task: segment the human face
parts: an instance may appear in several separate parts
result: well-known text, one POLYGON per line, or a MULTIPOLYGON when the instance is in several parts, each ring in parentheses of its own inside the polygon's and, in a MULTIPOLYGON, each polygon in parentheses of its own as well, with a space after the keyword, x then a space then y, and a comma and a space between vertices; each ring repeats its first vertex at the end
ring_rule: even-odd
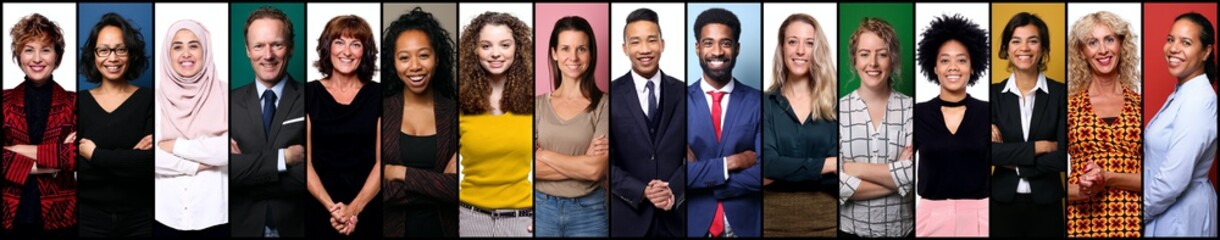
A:
POLYGON ((955 92, 959 91, 963 91, 972 73, 970 56, 965 45, 956 40, 950 40, 942 44, 939 49, 936 62, 935 73, 938 77, 940 86, 944 89, 955 92))
POLYGON ((171 66, 174 71, 181 76, 189 78, 194 76, 199 73, 202 65, 201 60, 203 53, 202 45, 196 35, 191 31, 183 29, 176 32, 172 40, 169 53, 171 62, 171 66))
POLYGON ((871 32, 865 32, 859 35, 856 52, 852 54, 855 59, 854 68, 861 79, 864 86, 870 88, 878 88, 884 86, 888 86, 888 80, 892 71, 892 66, 893 60, 887 43, 875 33, 871 32))
POLYGON ((331 41, 330 52, 330 60, 334 68, 332 69, 337 73, 348 75, 355 74, 355 71, 359 68, 364 51, 363 49, 364 45, 360 40, 349 36, 342 36, 331 41))
POLYGON ((733 31, 728 25, 714 23, 705 25, 701 30, 702 37, 696 44, 696 50, 704 76, 709 80, 717 82, 720 84, 727 84, 731 79, 732 70, 735 65, 735 58, 737 55, 738 42, 733 37, 733 31))
POLYGON ((512 29, 505 25, 486 25, 479 31, 479 42, 476 51, 478 55, 480 64, 491 76, 496 77, 505 73, 512 66, 516 49, 516 42, 513 36, 512 29))
POLYGON ((807 77, 809 73, 811 61, 811 53, 816 43, 815 36, 816 32, 812 25, 804 22, 796 21, 788 25, 784 31, 783 49, 784 63, 788 73, 793 76, 803 77, 807 77))
POLYGON ((1033 72, 1038 71, 1039 64, 1041 57, 1041 45, 1042 37, 1038 35, 1038 29, 1034 24, 1030 24, 1014 28, 1012 38, 1007 40, 1007 48, 1008 60, 1018 71, 1033 72))
POLYGON ((578 79, 583 76, 588 68, 590 55, 589 42, 587 35, 580 31, 571 30, 559 32, 558 39, 558 43, 555 48, 551 49, 552 60, 556 65, 565 79, 578 79))
POLYGON ((400 33, 395 43, 394 51, 394 66, 399 78, 410 92, 417 94, 421 94, 428 90, 429 84, 436 66, 436 56, 427 34, 419 30, 410 30, 400 33))
POLYGON ((45 37, 41 37, 30 41, 24 44, 21 48, 18 59, 19 64, 26 77, 37 84, 41 84, 49 80, 53 71, 56 67, 57 54, 51 42, 45 37))
POLYGON ((291 40, 286 38, 283 31, 285 26, 282 21, 270 18, 262 18, 256 20, 251 23, 247 31, 246 38, 246 53, 250 60, 256 79, 263 83, 271 85, 276 83, 282 78, 286 68, 286 64, 289 53, 288 45, 291 40))
POLYGON ((100 54, 95 54, 94 67, 100 72, 103 79, 108 80, 116 80, 121 79, 128 67, 128 61, 127 48, 125 45, 123 33, 120 28, 113 26, 108 26, 101 29, 96 40, 95 48, 100 50, 105 49, 108 56, 102 58, 100 54), (113 48, 115 51, 108 50, 113 48))
POLYGON ((1183 19, 1175 22, 1170 30, 1167 39, 1163 48, 1169 71, 1174 76, 1179 80, 1186 80, 1204 73, 1204 62, 1212 52, 1212 46, 1204 47, 1205 43, 1200 41, 1199 37, 1202 30, 1200 26, 1188 20, 1183 19))
POLYGON ((623 51, 629 57, 632 66, 632 70, 644 77, 652 77, 658 72, 659 68, 658 62, 664 49, 664 41, 661 37, 659 26, 656 23, 648 21, 636 21, 628 24, 625 28, 625 36, 626 40, 623 44, 623 51))
POLYGON ((1097 74, 1105 75, 1116 74, 1116 70, 1120 60, 1122 45, 1120 37, 1116 34, 1107 26, 1099 24, 1093 27, 1084 41, 1084 50, 1085 56, 1093 72, 1097 74))

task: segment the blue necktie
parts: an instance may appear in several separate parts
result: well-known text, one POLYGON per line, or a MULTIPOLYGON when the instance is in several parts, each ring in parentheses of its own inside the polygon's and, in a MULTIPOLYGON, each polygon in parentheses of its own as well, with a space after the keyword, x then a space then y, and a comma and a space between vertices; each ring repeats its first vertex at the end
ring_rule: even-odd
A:
POLYGON ((647 81, 646 86, 647 93, 648 97, 648 104, 647 113, 649 121, 649 133, 655 137, 656 127, 656 123, 658 122, 659 116, 657 116, 657 100, 654 93, 655 85, 652 81, 647 81))
POLYGON ((264 91, 262 95, 263 103, 262 114, 264 131, 265 136, 269 141, 270 137, 270 130, 272 119, 274 116, 276 109, 275 103, 276 101, 276 96, 274 92, 270 89, 264 91))

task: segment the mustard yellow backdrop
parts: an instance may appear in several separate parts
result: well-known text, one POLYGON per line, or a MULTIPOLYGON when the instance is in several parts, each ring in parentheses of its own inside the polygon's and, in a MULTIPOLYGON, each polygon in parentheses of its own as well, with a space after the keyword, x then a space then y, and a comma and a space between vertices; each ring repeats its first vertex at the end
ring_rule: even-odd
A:
POLYGON ((1011 17, 1021 12, 1033 13, 1042 19, 1048 26, 1050 36, 1044 36, 1043 40, 1050 40, 1051 47, 1050 51, 1049 60, 1045 73, 1047 77, 1062 82, 1066 81, 1066 41, 1067 37, 1065 28, 1066 16, 1065 4, 1061 3, 992 3, 991 36, 992 40, 991 83, 997 83, 1009 77, 1011 73, 1008 69, 1008 60, 999 59, 1000 46, 1008 41, 1002 39, 1003 31, 1011 17))

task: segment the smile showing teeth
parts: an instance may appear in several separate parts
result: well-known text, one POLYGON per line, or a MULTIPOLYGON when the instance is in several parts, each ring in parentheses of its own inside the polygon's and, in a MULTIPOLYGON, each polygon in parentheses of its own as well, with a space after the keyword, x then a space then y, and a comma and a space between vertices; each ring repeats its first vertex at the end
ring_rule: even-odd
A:
POLYGON ((869 76, 875 77, 879 77, 881 75, 881 71, 865 71, 865 74, 869 76))
POLYGON ((103 66, 104 69, 109 72, 116 73, 119 71, 120 66, 103 66))
POLYGON ((30 66, 29 66, 31 70, 35 72, 39 72, 43 71, 46 67, 47 66, 41 65, 32 65, 30 66))
POLYGON ((414 82, 422 82, 422 81, 424 78, 424 76, 420 75, 422 76, 409 76, 407 77, 409 81, 414 82))
POLYGON ((1021 61, 1029 61, 1031 58, 1031 56, 1027 55, 1021 55, 1017 56, 1017 59, 1021 61))
POLYGON ((1105 57, 1097 58, 1096 61, 1100 64, 1105 65, 1109 65, 1112 61, 1113 57, 1111 56, 1109 57, 1105 57))
POLYGON ((962 75, 958 74, 951 74, 946 76, 946 79, 952 81, 956 81, 961 79, 962 75))

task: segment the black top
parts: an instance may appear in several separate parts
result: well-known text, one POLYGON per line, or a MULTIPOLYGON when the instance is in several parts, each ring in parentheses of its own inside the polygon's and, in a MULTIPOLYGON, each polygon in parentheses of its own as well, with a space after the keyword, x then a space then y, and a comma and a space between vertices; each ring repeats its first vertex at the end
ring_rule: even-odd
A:
POLYGON ((312 141, 313 167, 333 201, 348 203, 359 193, 376 161, 375 156, 378 125, 377 121, 381 114, 381 90, 378 82, 365 83, 350 104, 346 105, 338 103, 319 81, 313 81, 306 84, 306 112, 312 124, 312 141))
POLYGON ((919 155, 917 166, 918 174, 917 192, 923 198, 933 200, 956 199, 980 199, 988 197, 990 192, 990 160, 988 156, 990 143, 990 131, 989 104, 985 102, 968 96, 963 100, 966 110, 956 133, 950 133, 944 122, 944 116, 941 107, 947 104, 939 98, 916 104, 914 110, 915 135, 914 146, 919 155))
POLYGON ((812 115, 806 116, 805 122, 799 122, 794 111, 785 97, 778 94, 768 94, 764 96, 763 129, 763 158, 766 163, 762 165, 765 177, 776 181, 765 187, 769 190, 790 191, 809 191, 825 189, 837 189, 837 177, 833 174, 820 174, 826 158, 838 156, 838 122, 823 119, 814 121, 812 115))
POLYGON ((37 145, 41 144, 46 127, 51 104, 51 88, 50 79, 41 86, 37 86, 33 84, 29 84, 25 91, 25 109, 27 126, 28 132, 29 144, 33 145, 37 145))
MULTIPOLYGON (((403 163, 405 166, 415 168, 421 171, 433 171, 436 160, 437 150, 436 135, 426 136, 414 136, 399 132, 400 136, 399 143, 402 155, 403 163)), ((420 203, 422 204, 405 205, 403 206, 407 222, 404 237, 439 237, 443 236, 443 229, 441 223, 438 219, 442 219, 436 209, 441 205, 434 203, 420 203)))
POLYGON ((132 149, 140 140, 154 132, 154 114, 153 110, 154 94, 151 88, 139 88, 112 112, 105 112, 89 91, 82 91, 79 96, 78 139, 89 139, 97 145, 90 160, 79 157, 77 162, 78 172, 79 204, 92 206, 96 208, 114 212, 119 212, 142 209, 151 210, 153 204, 154 180, 153 182, 154 155, 151 150, 136 150, 132 149))

